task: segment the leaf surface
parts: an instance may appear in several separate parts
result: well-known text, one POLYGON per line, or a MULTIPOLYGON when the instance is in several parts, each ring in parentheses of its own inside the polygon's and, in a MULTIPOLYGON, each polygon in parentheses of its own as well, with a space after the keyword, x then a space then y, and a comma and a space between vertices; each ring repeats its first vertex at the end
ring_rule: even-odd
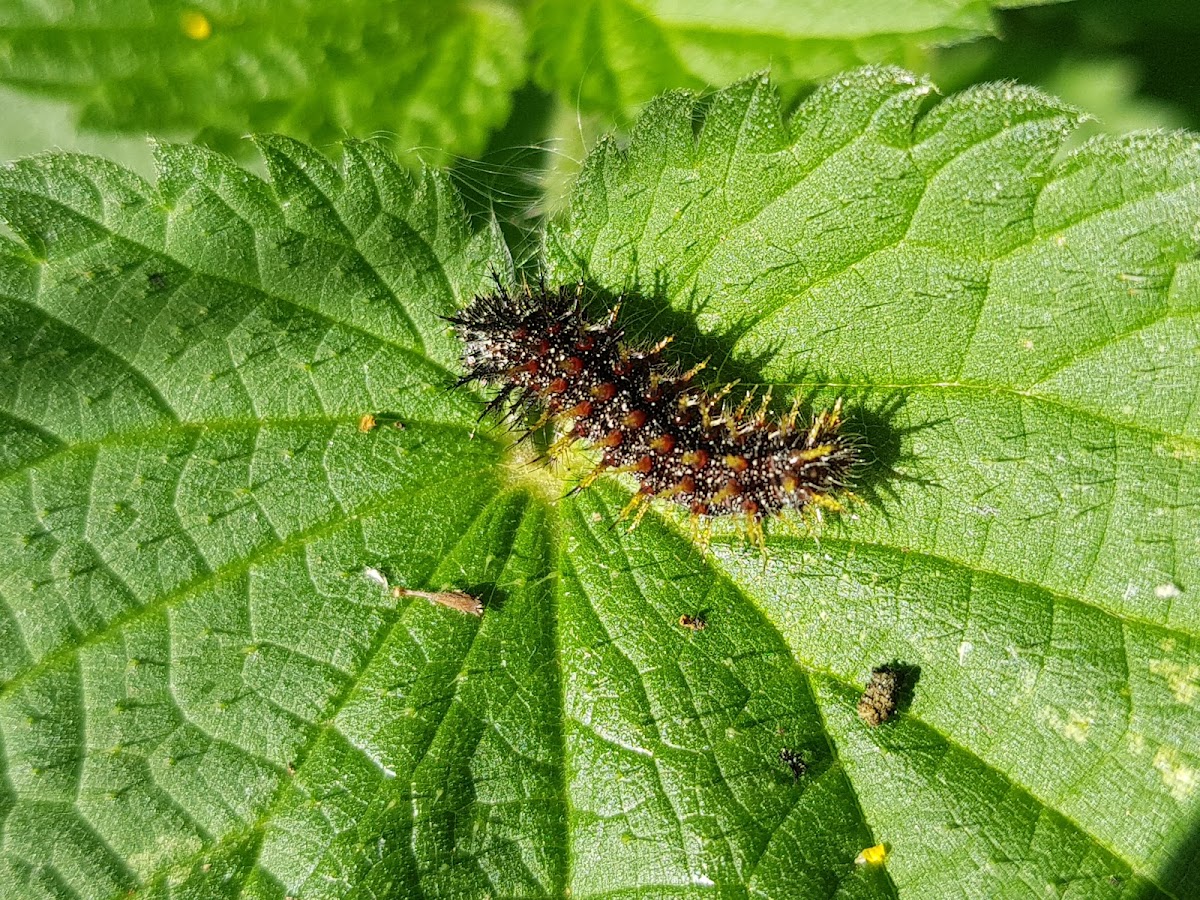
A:
POLYGON ((0 248, 0 726, 4 896, 286 897, 463 896, 683 897, 1187 896, 1194 893, 1200 711, 1198 468, 1195 250, 1200 152, 1187 134, 1097 140, 1059 161, 1054 155, 1078 114, 1019 86, 979 89, 926 108, 930 86, 898 70, 866 69, 827 83, 787 122, 769 85, 754 78, 705 102, 677 93, 654 102, 623 151, 606 142, 590 156, 565 217, 546 235, 548 277, 626 293, 631 329, 679 333, 680 354, 713 353, 714 367, 823 402, 842 395, 872 454, 856 505, 818 532, 774 525, 765 555, 721 528, 704 554, 672 509, 657 509, 632 533, 615 523, 630 485, 611 479, 570 498, 558 473, 527 461, 500 429, 476 426, 480 397, 454 389, 457 348, 441 319, 509 266, 495 229, 472 230, 442 175, 409 176, 373 145, 349 144, 339 167, 293 140, 260 138, 268 182, 194 146, 158 145, 155 187, 112 164, 73 155, 42 156, 0 171, 0 214, 19 239, 0 248), (858 720, 854 704, 871 667, 895 659, 920 668, 910 707, 876 730, 858 720), (466 590, 487 602, 481 620, 385 591, 372 569, 405 588, 466 590), (808 771, 797 780, 780 761, 781 748, 800 753, 808 771), (858 852, 882 842, 885 865, 856 865, 858 852), (676 622, 702 611, 709 627, 693 634, 676 622))

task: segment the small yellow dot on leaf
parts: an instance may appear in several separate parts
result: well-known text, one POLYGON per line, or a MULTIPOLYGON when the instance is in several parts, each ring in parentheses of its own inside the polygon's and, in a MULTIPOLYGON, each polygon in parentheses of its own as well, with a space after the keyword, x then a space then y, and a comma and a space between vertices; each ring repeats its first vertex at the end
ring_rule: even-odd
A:
POLYGON ((865 864, 876 865, 883 863, 887 854, 887 850, 885 844, 877 844, 862 851, 855 860, 856 863, 861 865, 865 864))
POLYGON ((194 40, 200 41, 208 39, 212 33, 212 24, 206 16, 197 11, 185 11, 180 18, 181 26, 185 35, 194 40))

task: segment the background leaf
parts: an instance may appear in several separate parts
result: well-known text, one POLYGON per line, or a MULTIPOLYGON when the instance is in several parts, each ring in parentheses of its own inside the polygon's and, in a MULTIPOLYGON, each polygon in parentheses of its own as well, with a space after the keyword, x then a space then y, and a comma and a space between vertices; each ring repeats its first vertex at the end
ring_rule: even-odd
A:
POLYGON ((220 0, 132 4, 123 0, 90 0, 84 3, 8 0, 0 6, 0 83, 36 95, 70 102, 86 131, 162 134, 197 140, 226 152, 243 153, 240 140, 247 132, 276 131, 321 144, 367 134, 435 163, 480 154, 517 102, 517 121, 541 120, 546 98, 535 92, 518 93, 532 67, 540 85, 558 96, 570 112, 531 141, 569 142, 579 114, 626 121, 649 99, 668 88, 712 88, 766 67, 792 95, 824 77, 861 62, 925 62, 926 50, 994 33, 994 7, 1030 5, 1038 0, 998 3, 988 0, 822 3, 809 0, 742 5, 621 0, 423 3, 413 2, 325 4, 296 0, 220 0))
POLYGON ((277 130, 301 138, 329 143, 352 135, 375 135, 401 149, 423 148, 429 161, 441 161, 456 153, 476 154, 510 110, 511 94, 525 79, 525 29, 517 13, 504 2, 382 4, 369 2, 329 4, 292 0, 226 0, 199 4, 180 2, 130 3, 120 0, 42 3, 13 0, 0 8, 0 82, 75 104, 86 129, 195 136, 219 148, 233 149, 248 131, 277 130))
POLYGON ((1134 5, 1115 0, 1085 0, 1075 3, 1013 10, 1001 15, 1001 41, 982 41, 941 49, 931 65, 943 90, 972 82, 1009 79, 1035 84, 1085 108, 1111 134, 1143 127, 1200 127, 1200 70, 1195 66, 1191 50, 1200 31, 1200 6, 1168 0, 1145 0, 1134 5))
POLYGON ((877 2, 870 0, 830 3, 819 0, 774 0, 749 4, 667 0, 534 0, 530 16, 536 73, 541 84, 572 105, 619 119, 630 115, 653 96, 673 88, 702 88, 725 84, 752 71, 769 68, 773 79, 794 93, 797 88, 862 63, 917 62, 927 48, 975 39, 994 32, 992 8, 1033 5, 1025 0, 1003 3, 980 0, 877 2))
POLYGON ((1038 92, 1011 86, 973 90, 930 107, 930 86, 899 70, 864 70, 831 81, 785 122, 774 90, 756 78, 706 100, 670 94, 648 109, 625 152, 606 142, 591 155, 566 215, 547 235, 548 276, 624 290, 631 328, 680 334, 680 356, 712 353, 723 368, 823 400, 846 395, 874 456, 855 512, 817 534, 773 528, 767 556, 721 532, 703 555, 671 509, 656 510, 632 534, 612 525, 628 487, 612 480, 570 499, 558 474, 521 458, 501 430, 475 427, 479 398, 452 389, 458 350, 440 319, 508 265, 495 228, 472 232, 443 176, 410 177, 372 145, 349 144, 340 167, 288 139, 261 138, 269 184, 204 149, 159 145, 156 188, 114 165, 70 154, 41 157, 0 171, 0 213, 19 240, 0 249, 0 465, 0 739, 5 763, 3 893, 15 896, 606 896, 929 897, 946 895, 1187 896, 1195 891, 1200 655, 1195 642, 1198 583, 1195 230, 1200 153, 1190 135, 1100 139, 1058 162, 1053 157, 1078 114, 1038 92), (895 658, 921 669, 910 708, 895 722, 870 731, 853 712, 869 668, 895 658), (398 602, 363 574, 369 566, 408 588, 464 588, 489 604, 480 621, 418 600, 398 602), (858 851, 881 840, 890 848, 885 867, 855 865, 858 851), (797 781, 778 760, 783 747, 802 754, 809 772, 797 781), (390 413, 406 427, 355 428, 363 412, 390 413), (710 627, 692 634, 675 622, 703 610, 710 627))

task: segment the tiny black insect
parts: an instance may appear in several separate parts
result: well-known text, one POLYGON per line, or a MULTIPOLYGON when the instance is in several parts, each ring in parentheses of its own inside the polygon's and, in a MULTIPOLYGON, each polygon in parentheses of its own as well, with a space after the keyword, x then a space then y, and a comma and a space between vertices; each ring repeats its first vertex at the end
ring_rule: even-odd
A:
POLYGON ((798 782, 807 770, 807 765, 796 751, 786 748, 780 750, 780 759, 791 771, 794 781, 798 782))

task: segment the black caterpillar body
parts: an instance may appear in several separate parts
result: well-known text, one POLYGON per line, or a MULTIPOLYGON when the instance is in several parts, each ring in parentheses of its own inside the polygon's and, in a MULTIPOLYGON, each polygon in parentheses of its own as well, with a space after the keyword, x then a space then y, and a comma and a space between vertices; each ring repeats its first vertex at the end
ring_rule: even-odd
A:
POLYGON ((740 515, 760 534, 762 519, 788 509, 841 509, 837 497, 845 491, 857 459, 853 443, 841 433, 841 403, 816 415, 806 427, 796 428, 797 409, 775 421, 767 417, 767 398, 751 412, 752 394, 735 407, 727 402, 728 388, 711 393, 693 383, 700 366, 686 372, 664 362, 661 354, 671 338, 654 345, 628 345, 617 322, 619 304, 602 321, 590 321, 582 309, 583 286, 537 287, 510 292, 497 282, 497 292, 478 296, 450 320, 464 344, 465 382, 477 381, 500 388, 490 406, 521 422, 534 409, 543 414, 530 431, 551 420, 569 423, 564 443, 580 438, 603 451, 600 464, 587 480, 608 469, 632 473, 642 484, 628 511, 639 512, 652 497, 671 500, 701 517, 740 515))

